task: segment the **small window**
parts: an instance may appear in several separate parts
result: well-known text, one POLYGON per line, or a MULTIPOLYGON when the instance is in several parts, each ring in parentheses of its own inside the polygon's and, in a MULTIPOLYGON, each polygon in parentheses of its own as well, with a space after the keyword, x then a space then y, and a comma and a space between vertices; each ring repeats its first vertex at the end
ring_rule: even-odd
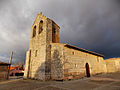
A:
POLYGON ((36 49, 35 53, 35 57, 37 57, 37 53, 38 51, 36 49))
POLYGON ((99 62, 99 57, 97 57, 97 61, 99 62))
POLYGON ((72 52, 72 55, 74 55, 74 52, 72 52))
POLYGON ((77 64, 75 64, 75 68, 77 68, 77 64))

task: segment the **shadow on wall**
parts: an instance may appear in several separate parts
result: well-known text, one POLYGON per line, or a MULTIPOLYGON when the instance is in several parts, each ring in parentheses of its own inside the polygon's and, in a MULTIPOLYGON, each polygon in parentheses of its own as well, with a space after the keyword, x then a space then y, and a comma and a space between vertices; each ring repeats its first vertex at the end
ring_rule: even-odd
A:
POLYGON ((63 66, 64 66, 62 62, 62 57, 59 52, 58 50, 54 50, 53 57, 51 61, 52 61, 51 64, 51 75, 52 79, 63 79, 64 75, 63 74, 63 66))
POLYGON ((59 55, 59 51, 58 50, 54 50, 54 52, 52 56, 52 59, 49 59, 45 61, 45 62, 41 64, 39 68, 37 70, 34 77, 33 78, 33 79, 44 80, 50 80, 50 79, 54 80, 55 79, 56 80, 63 79, 63 75, 64 77, 63 73, 63 69, 64 63, 61 62, 61 60, 62 56, 59 55))
POLYGON ((86 70, 86 76, 84 73, 76 72, 70 72, 71 69, 73 69, 72 65, 67 59, 63 61, 62 58, 64 58, 64 56, 60 54, 60 50, 59 52, 56 48, 56 50, 54 50, 52 57, 52 59, 49 59, 43 63, 41 65, 37 70, 34 77, 33 77, 34 79, 43 80, 43 81, 46 80, 57 80, 70 79, 77 78, 81 78, 85 76, 90 77, 90 72, 89 65, 87 62, 85 66, 86 70))

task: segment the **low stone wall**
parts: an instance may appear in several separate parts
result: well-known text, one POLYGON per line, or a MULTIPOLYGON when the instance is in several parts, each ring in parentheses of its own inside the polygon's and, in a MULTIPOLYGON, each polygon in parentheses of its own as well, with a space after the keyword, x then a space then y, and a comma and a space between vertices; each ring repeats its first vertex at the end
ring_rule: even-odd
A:
POLYGON ((105 60, 107 68, 107 73, 110 73, 120 71, 120 58, 113 58, 105 60))

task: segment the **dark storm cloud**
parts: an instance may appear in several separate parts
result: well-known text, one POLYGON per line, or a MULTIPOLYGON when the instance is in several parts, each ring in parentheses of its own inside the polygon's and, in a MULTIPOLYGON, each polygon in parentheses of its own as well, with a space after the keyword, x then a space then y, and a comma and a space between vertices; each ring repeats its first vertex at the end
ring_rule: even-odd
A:
POLYGON ((105 55, 107 58, 112 57, 116 57, 120 56, 120 34, 119 36, 120 30, 120 11, 119 13, 120 8, 120 4, 119 0, 67 0, 23 0, 25 1, 19 0, 1 0, 0 3, 0 54, 1 58, 8 60, 9 59, 9 55, 12 50, 14 51, 14 61, 24 61, 25 59, 25 53, 29 46, 30 32, 31 27, 35 19, 36 15, 42 11, 44 15, 52 19, 61 27, 60 32, 61 43, 67 43, 79 46, 80 47, 100 53, 105 55))

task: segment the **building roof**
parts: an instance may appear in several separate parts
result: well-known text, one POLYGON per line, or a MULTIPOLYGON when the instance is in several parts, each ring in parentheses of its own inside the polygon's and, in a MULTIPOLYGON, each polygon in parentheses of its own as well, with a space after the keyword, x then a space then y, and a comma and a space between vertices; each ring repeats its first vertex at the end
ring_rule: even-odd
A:
POLYGON ((110 58, 108 59, 104 59, 108 61, 113 60, 120 60, 120 58, 110 58))
POLYGON ((102 57, 106 57, 104 55, 96 53, 91 51, 85 50, 85 49, 74 46, 72 45, 66 44, 63 46, 70 48, 82 51, 88 53, 98 56, 102 57))
POLYGON ((0 65, 9 65, 11 64, 7 63, 0 61, 0 65))

